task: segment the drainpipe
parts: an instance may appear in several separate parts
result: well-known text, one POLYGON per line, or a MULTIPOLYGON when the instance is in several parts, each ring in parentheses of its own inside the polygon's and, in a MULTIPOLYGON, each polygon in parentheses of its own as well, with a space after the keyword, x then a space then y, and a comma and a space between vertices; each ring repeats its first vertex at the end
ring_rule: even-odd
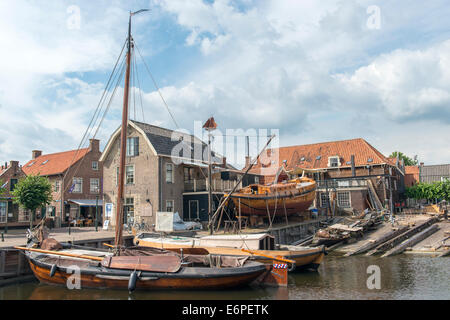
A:
POLYGON ((160 157, 158 157, 158 170, 159 188, 159 203, 158 207, 160 212, 162 211, 162 158, 160 157))

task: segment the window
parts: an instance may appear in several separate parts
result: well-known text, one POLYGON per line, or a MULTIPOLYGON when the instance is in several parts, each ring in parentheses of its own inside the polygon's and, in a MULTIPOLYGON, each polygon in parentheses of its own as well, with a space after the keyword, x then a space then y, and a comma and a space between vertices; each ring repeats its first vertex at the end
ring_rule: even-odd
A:
POLYGON ((97 171, 98 169, 98 162, 96 161, 92 161, 91 165, 92 169, 93 170, 97 171))
POLYGON ((0 223, 5 223, 6 221, 6 214, 7 206, 7 202, 0 202, 0 223))
MULTIPOLYGON (((125 167, 125 184, 130 185, 134 184, 134 165, 130 165, 125 167)), ((116 186, 118 185, 119 177, 119 167, 117 167, 116 172, 116 186)))
POLYGON ((327 208, 328 206, 328 202, 329 198, 327 194, 325 193, 320 193, 320 197, 321 207, 323 208, 327 208))
POLYGON ((340 163, 340 160, 338 156, 332 156, 334 157, 329 157, 328 160, 328 167, 339 167, 340 163))
POLYGON ((337 194, 338 206, 344 208, 349 208, 350 206, 350 193, 348 192, 338 192, 337 194))
POLYGON ((83 186, 83 178, 73 178, 73 193, 82 193, 83 191, 82 184, 83 186))
POLYGON ((100 189, 99 183, 99 179, 97 178, 91 178, 90 181, 90 192, 93 193, 99 193, 100 189))
POLYGON ((129 224, 133 224, 134 220, 134 198, 125 198, 124 209, 124 223, 129 224))
POLYGON ((194 174, 194 168, 184 167, 184 181, 186 182, 190 182, 194 177, 193 178, 194 174))
POLYGON ((166 182, 169 183, 173 183, 173 164, 166 164, 166 182))
POLYGON ((55 181, 54 190, 54 192, 59 192, 60 190, 60 181, 55 181))
POLYGON ((16 179, 11 179, 10 182, 10 191, 13 191, 15 187, 15 186, 18 182, 18 180, 16 179))
POLYGON ((139 155, 139 137, 129 137, 131 138, 127 138, 126 156, 130 157, 139 155))
POLYGON ((126 178, 125 179, 127 185, 134 184, 134 166, 132 165, 128 166, 126 166, 125 175, 126 178))
POLYGON ((167 200, 166 203, 166 212, 173 212, 174 208, 174 200, 167 200))

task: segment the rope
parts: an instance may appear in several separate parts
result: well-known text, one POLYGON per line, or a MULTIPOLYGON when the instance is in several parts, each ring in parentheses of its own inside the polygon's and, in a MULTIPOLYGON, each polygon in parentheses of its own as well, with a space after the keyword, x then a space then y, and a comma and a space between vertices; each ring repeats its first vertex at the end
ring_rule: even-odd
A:
MULTIPOLYGON (((72 166, 76 157, 78 155, 82 145, 88 140, 85 139, 89 136, 88 134, 93 128, 95 123, 96 123, 99 116, 103 107, 103 105, 106 99, 107 93, 110 87, 111 81, 115 73, 118 64, 123 54, 126 43, 125 41, 120 54, 111 73, 100 100, 87 128, 77 149, 66 172, 63 177, 63 181, 64 181, 72 166)), ((63 192, 60 194, 64 194, 67 190, 67 189, 73 185, 71 183, 64 188, 62 187, 63 192)), ((73 177, 78 171, 79 165, 75 173, 74 171, 73 177)))
POLYGON ((158 92, 164 104, 174 123, 178 130, 180 128, 173 115, 170 110, 170 109, 165 100, 151 72, 148 66, 143 58, 138 46, 135 43, 135 47, 137 48, 139 55, 145 66, 152 80, 154 85, 158 92))

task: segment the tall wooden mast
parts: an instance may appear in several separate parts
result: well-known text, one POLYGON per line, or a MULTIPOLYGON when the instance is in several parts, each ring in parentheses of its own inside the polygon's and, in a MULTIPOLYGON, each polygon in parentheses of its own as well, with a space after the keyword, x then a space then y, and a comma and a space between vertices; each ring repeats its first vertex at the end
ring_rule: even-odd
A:
POLYGON ((128 32, 126 66, 127 64, 125 79, 123 102, 122 120, 120 142, 120 159, 118 183, 118 187, 116 213, 116 223, 115 246, 117 247, 123 244, 122 230, 123 228, 123 202, 124 184, 125 170, 126 150, 127 136, 128 114, 129 86, 131 54, 131 19, 132 13, 130 13, 128 32))

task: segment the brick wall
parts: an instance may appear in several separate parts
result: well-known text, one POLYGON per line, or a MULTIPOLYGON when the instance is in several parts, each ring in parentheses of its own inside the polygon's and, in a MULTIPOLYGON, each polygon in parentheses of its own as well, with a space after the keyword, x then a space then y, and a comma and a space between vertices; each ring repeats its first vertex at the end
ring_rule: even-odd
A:
MULTIPOLYGON (((158 174, 158 158, 140 133, 129 125, 127 137, 139 137, 139 155, 134 157, 126 157, 126 165, 134 165, 134 184, 130 185, 125 185, 124 192, 124 198, 134 198, 134 207, 135 221, 140 222, 143 214, 147 213, 149 216, 142 219, 150 225, 155 223, 155 217, 159 207, 158 185, 159 181, 158 174)), ((117 186, 116 181, 117 169, 120 163, 119 155, 120 143, 120 134, 114 139, 110 150, 103 162, 103 172, 104 180, 103 184, 104 204, 109 203, 113 203, 113 217, 110 217, 110 225, 115 226, 115 221, 117 194, 117 186)))

